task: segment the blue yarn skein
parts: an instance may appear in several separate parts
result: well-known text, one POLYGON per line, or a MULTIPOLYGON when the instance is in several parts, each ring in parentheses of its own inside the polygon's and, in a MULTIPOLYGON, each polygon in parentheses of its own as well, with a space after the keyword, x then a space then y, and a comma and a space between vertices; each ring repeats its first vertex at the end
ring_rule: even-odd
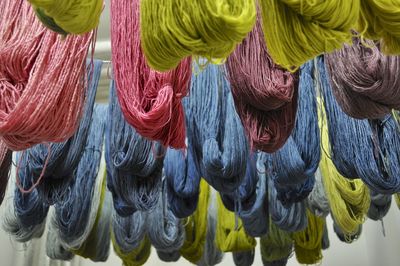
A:
POLYGON ((318 167, 320 159, 320 138, 316 98, 316 93, 314 87, 314 66, 313 61, 309 61, 301 67, 299 89, 298 106, 295 125, 291 135, 283 147, 272 155, 273 161, 272 165, 275 173, 273 176, 275 187, 278 193, 278 199, 285 205, 304 200, 309 195, 313 188, 315 180, 314 175, 318 167))
POLYGON ((185 230, 181 220, 174 216, 168 205, 167 196, 166 182, 167 181, 163 180, 163 189, 159 196, 157 207, 152 210, 148 212, 148 220, 146 226, 147 233, 151 243, 155 249, 163 252, 164 253, 173 253, 180 250, 184 242, 185 238, 185 230))
MULTIPOLYGON (((303 201, 295 203, 293 203, 288 206, 284 206, 277 198, 277 192, 274 186, 274 183, 269 173, 267 181, 268 183, 269 206, 269 210, 272 222, 276 225, 281 229, 290 232, 294 232, 303 230, 306 228, 307 224, 306 206, 303 201)), ((268 169, 267 172, 268 175, 268 169)))
MULTIPOLYGON (((79 249, 88 236, 91 231, 94 221, 90 214, 91 212, 93 197, 100 197, 100 189, 96 183, 103 183, 97 181, 102 155, 105 125, 107 117, 107 106, 95 104, 93 113, 86 145, 82 156, 77 168, 74 173, 74 177, 71 181, 65 194, 64 200, 55 204, 55 217, 54 221, 58 230, 61 243, 65 246, 72 249, 79 249), (99 195, 95 195, 97 192, 99 195)), ((95 211, 97 214, 97 206, 95 211)))
POLYGON ((326 69, 322 58, 318 58, 318 69, 320 73, 321 90, 324 97, 325 108, 328 120, 328 129, 331 146, 330 156, 340 173, 347 178, 353 178, 360 177, 369 188, 381 194, 392 194, 400 191, 400 156, 398 153, 400 146, 400 135, 397 129, 396 122, 392 116, 387 116, 379 120, 375 120, 371 121, 354 119, 346 115, 340 108, 334 97, 329 82, 326 69))
POLYGON ((250 266, 254 263, 255 253, 255 249, 253 249, 249 251, 239 252, 233 252, 232 255, 234 263, 237 266, 250 266))
POLYGON ((249 151, 248 145, 242 124, 236 111, 231 93, 229 84, 220 68, 215 65, 209 64, 201 73, 193 77, 191 82, 191 95, 188 99, 192 109, 193 120, 193 127, 192 134, 188 135, 189 143, 192 143, 197 160, 201 161, 201 172, 206 181, 219 192, 228 193, 234 192, 241 183, 246 173, 246 167, 249 151))
POLYGON ((368 210, 367 217, 375 221, 382 220, 386 215, 389 211, 391 205, 392 199, 392 195, 387 195, 378 193, 370 189, 370 195, 371 199, 370 206, 368 210))
MULTIPOLYGON (((49 161, 46 167, 42 181, 36 188, 41 198, 49 204, 52 205, 61 199, 64 193, 81 158, 86 142, 92 115, 97 89, 101 74, 102 60, 93 60, 93 70, 90 60, 87 60, 87 80, 89 81, 86 93, 86 101, 81 121, 77 130, 73 136, 65 142, 61 143, 53 143, 50 148, 51 150, 49 161)), ((40 143, 29 150, 29 166, 32 177, 36 182, 43 170, 45 162, 48 156, 48 146, 40 143)))
POLYGON ((193 152, 191 146, 188 146, 186 158, 182 151, 172 149, 168 149, 164 161, 164 172, 166 177, 168 200, 170 208, 174 215, 178 218, 184 218, 193 214, 197 207, 199 195, 199 186, 201 178, 200 176, 198 162, 193 157, 193 152))
POLYGON ((110 85, 109 108, 109 117, 106 132, 106 150, 105 154, 107 170, 107 185, 113 196, 114 207, 119 215, 127 217, 131 215, 138 210, 144 211, 153 209, 157 206, 158 196, 161 188, 162 156, 158 155, 162 147, 158 143, 149 141, 138 134, 125 120, 121 111, 116 94, 115 83, 112 81, 110 85))

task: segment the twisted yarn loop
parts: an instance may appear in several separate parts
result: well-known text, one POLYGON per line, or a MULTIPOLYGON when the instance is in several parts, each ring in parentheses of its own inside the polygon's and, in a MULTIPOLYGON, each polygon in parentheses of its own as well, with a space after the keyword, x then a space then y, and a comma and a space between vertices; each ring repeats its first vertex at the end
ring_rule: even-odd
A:
POLYGON ((215 1, 211 0, 203 1, 198 0, 192 1, 180 0, 176 2, 172 2, 168 0, 142 0, 140 3, 140 21, 142 48, 149 65, 156 70, 161 71, 166 71, 175 68, 179 62, 192 55, 206 58, 210 61, 220 61, 228 56, 254 26, 256 15, 256 9, 254 1, 250 0, 223 0, 215 1))
MULTIPOLYGON (((156 12, 158 19, 146 22, 146 26, 139 27, 139 0, 128 1, 120 0, 111 0, 111 30, 113 74, 115 79, 119 103, 125 118, 129 124, 133 126, 139 134, 150 140, 160 141, 162 145, 180 149, 185 148, 184 114, 181 99, 188 93, 191 75, 191 59, 184 59, 174 70, 164 73, 160 73, 150 69, 142 52, 141 33, 145 28, 150 28, 152 23, 157 22, 158 26, 163 25, 160 20, 162 15, 156 12)), ((140 5, 144 5, 146 1, 141 1, 140 5)))
POLYGON ((326 52, 330 52, 341 47, 344 42, 351 42, 351 30, 357 23, 360 11, 360 0, 330 0, 326 1, 300 0, 279 0, 275 1, 260 1, 263 18, 263 27, 266 45, 274 62, 289 70, 294 71, 304 63, 318 55, 326 52))

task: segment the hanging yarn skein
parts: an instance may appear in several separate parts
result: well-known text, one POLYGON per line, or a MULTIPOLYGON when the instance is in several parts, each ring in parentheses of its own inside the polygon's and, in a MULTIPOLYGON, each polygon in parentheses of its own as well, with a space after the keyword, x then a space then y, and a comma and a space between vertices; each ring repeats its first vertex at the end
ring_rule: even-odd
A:
POLYGON ((215 239, 216 235, 217 219, 218 212, 217 207, 218 209, 217 202, 217 195, 216 191, 210 188, 210 195, 208 211, 207 218, 207 231, 206 238, 203 255, 201 259, 197 263, 198 266, 213 266, 219 264, 222 260, 225 254, 217 248, 215 239))
POLYGON ((282 203, 277 197, 277 192, 272 179, 269 165, 271 164, 271 160, 269 155, 262 153, 262 160, 266 166, 267 182, 268 182, 269 210, 272 222, 276 224, 280 229, 291 232, 300 231, 304 229, 307 225, 306 206, 304 201, 289 204, 285 207, 282 203))
POLYGON ((250 266, 253 264, 255 256, 255 249, 252 249, 254 250, 239 252, 232 252, 232 255, 234 263, 237 266, 250 266))
MULTIPOLYGON (((60 242, 59 236, 57 230, 54 223, 50 222, 47 226, 46 245, 46 256, 53 260, 57 260, 70 261, 74 257, 74 253, 63 247, 63 246, 60 242)), ((54 209, 52 208, 51 207, 49 217, 53 217, 54 213, 54 209)))
POLYGON ((314 87, 314 66, 313 61, 309 61, 301 67, 299 90, 298 108, 296 116, 295 126, 290 137, 283 147, 272 155, 272 171, 274 171, 273 180, 278 193, 278 199, 285 205, 304 200, 312 191, 315 181, 314 175, 318 167, 320 159, 320 134, 318 125, 316 95, 314 87))
POLYGON ((321 217, 325 217, 329 214, 330 210, 329 202, 326 196, 326 194, 323 182, 321 173, 320 168, 318 168, 315 174, 315 179, 316 179, 314 187, 312 191, 308 197, 307 200, 306 204, 308 209, 315 215, 321 217))
POLYGON ((390 114, 381 119, 365 120, 354 119, 348 116, 342 111, 335 100, 329 83, 327 79, 327 74, 324 63, 322 58, 318 58, 318 69, 320 77, 321 87, 328 124, 328 129, 330 145, 330 156, 333 162, 341 174, 348 178, 360 177, 367 186, 378 193, 385 194, 392 194, 400 191, 400 158, 397 151, 400 149, 400 136, 396 120, 390 114))
POLYGON ((280 229, 270 220, 269 227, 269 233, 266 235, 260 238, 260 248, 262 261, 264 265, 279 266, 286 266, 288 259, 292 253, 293 247, 293 242, 288 232, 280 229))
POLYGON ((86 34, 82 36, 69 36, 62 40, 54 33, 45 29, 36 18, 32 9, 26 0, 5 0, 0 2, 0 10, 4 11, 0 19, 0 61, 3 62, 0 67, 0 136, 11 150, 24 150, 36 144, 46 142, 63 142, 74 134, 79 124, 85 99, 85 80, 84 76, 86 55, 92 40, 92 34, 86 34))
POLYGON ((207 231, 208 209, 210 194, 210 190, 209 186, 206 181, 202 178, 200 185, 200 190, 198 207, 193 215, 189 217, 185 220, 185 240, 180 250, 180 254, 189 261, 194 264, 200 260, 203 254, 207 231))
POLYGON ((400 19, 400 2, 396 1, 374 0, 363 0, 361 3, 361 11, 358 26, 358 30, 364 38, 375 40, 380 40, 381 48, 382 52, 388 55, 396 55, 400 54, 400 32, 398 26, 398 22, 400 19))
POLYGON ((322 57, 317 59, 320 82, 328 124, 329 140, 331 146, 330 153, 333 162, 341 174, 348 178, 360 177, 368 187, 382 194, 392 194, 400 190, 400 160, 397 151, 400 147, 400 138, 397 123, 393 117, 389 115, 381 119, 368 120, 361 120, 352 118, 346 115, 340 108, 333 95, 327 76, 327 72, 322 57))
POLYGON ((325 219, 314 215, 308 210, 307 211, 308 223, 307 228, 303 231, 295 232, 293 235, 294 245, 294 249, 297 260, 301 264, 316 264, 322 260, 322 242, 324 231, 325 219))
POLYGON ((120 216, 128 216, 139 210, 145 211, 150 210, 156 207, 161 189, 161 176, 163 156, 159 155, 160 147, 157 143, 148 140, 138 134, 125 120, 121 111, 116 95, 115 83, 112 80, 110 87, 108 118, 106 131, 105 150, 105 156, 107 168, 107 183, 108 189, 112 192, 114 207, 120 216))
POLYGON ((240 185, 246 173, 246 166, 249 156, 249 152, 247 140, 240 120, 235 110, 232 96, 230 92, 230 86, 223 73, 218 66, 209 64, 199 75, 193 77, 192 81, 191 94, 187 103, 190 107, 193 113, 193 118, 192 133, 188 138, 194 149, 195 159, 201 162, 201 169, 202 177, 213 187, 219 192, 228 193, 234 192, 240 185))
POLYGON ((246 39, 242 42, 228 58, 225 65, 228 80, 231 84, 232 94, 235 101, 235 105, 249 139, 251 148, 261 150, 267 152, 273 152, 281 148, 290 135, 295 123, 295 118, 297 107, 297 97, 298 75, 285 70, 275 64, 268 53, 263 37, 261 16, 258 13, 256 24, 252 31, 248 35, 246 39))
POLYGON ((352 45, 346 45, 341 49, 329 54, 325 54, 325 63, 329 74, 331 87, 335 97, 342 110, 348 115, 354 118, 361 119, 378 119, 390 113, 392 109, 400 109, 400 80, 396 79, 396 75, 400 70, 400 56, 386 56, 381 53, 378 46, 371 41, 354 38, 352 45))
POLYGON ((183 224, 180 219, 176 218, 173 214, 169 208, 166 193, 167 193, 166 184, 165 180, 163 180, 163 186, 162 191, 159 195, 158 203, 156 208, 148 212, 148 220, 146 226, 149 238, 153 247, 157 250, 167 253, 172 252, 179 251, 183 244, 185 239, 185 230, 183 224))
POLYGON ((164 171, 166 179, 168 194, 168 200, 171 210, 177 218, 184 218, 189 216, 195 212, 198 203, 199 197, 200 182, 201 178, 200 176, 199 161, 194 160, 193 147, 190 145, 186 151, 186 155, 181 150, 168 149, 164 161, 164 171))
POLYGON ((351 43, 351 30, 357 23, 360 11, 360 0, 343 0, 339 1, 335 0, 321 1, 285 0, 276 0, 274 1, 260 1, 263 19, 263 28, 266 45, 275 63, 285 68, 293 71, 307 61, 324 52, 330 52, 341 47, 344 42, 351 43))
POLYGON ((60 241, 64 246, 70 250, 76 250, 80 249, 89 236, 94 227, 97 217, 101 211, 105 196, 105 192, 102 191, 105 186, 105 171, 99 172, 101 159, 105 127, 105 123, 107 119, 107 106, 103 105, 95 105, 85 148, 81 159, 65 194, 63 200, 55 204, 55 215, 52 221, 58 230, 60 241))
POLYGON ((12 151, 8 149, 8 148, 4 142, 0 139, 0 206, 2 203, 5 195, 8 182, 12 164, 12 151))
POLYGON ((182 0, 173 3, 168 0, 140 0, 140 29, 142 44, 142 48, 148 63, 151 67, 159 71, 166 71, 175 68, 179 62, 192 55, 206 58, 210 61, 224 59, 235 49, 236 45, 240 43, 252 29, 254 25, 256 17, 256 11, 255 2, 251 0, 224 0, 217 2, 210 0, 205 1, 199 0, 192 1, 182 0))
POLYGON ((361 180, 357 179, 352 180, 344 177, 338 172, 329 155, 332 148, 329 142, 328 135, 328 127, 323 106, 319 110, 319 122, 321 134, 321 161, 319 166, 320 168, 322 179, 326 194, 330 207, 330 211, 335 223, 341 230, 344 234, 351 235, 357 231, 360 225, 364 223, 366 214, 367 214, 370 203, 370 195, 369 190, 361 180))
POLYGON ((391 205, 392 199, 392 195, 387 195, 378 193, 372 190, 370 190, 370 197, 371 199, 369 208, 367 214, 368 218, 369 218, 375 221, 382 220, 386 215, 389 211, 391 205))
MULTIPOLYGON (((150 69, 142 53, 141 37, 140 33, 155 21, 147 22, 146 27, 139 28, 139 4, 144 5, 146 1, 135 0, 131 1, 119 0, 111 0, 111 30, 113 74, 115 78, 118 98, 124 116, 128 123, 134 127, 139 134, 151 140, 160 141, 162 145, 178 149, 185 149, 185 138, 184 115, 181 99, 188 93, 191 76, 191 59, 184 59, 174 70, 164 73, 160 73, 150 69)), ((157 25, 162 25, 161 18, 161 13, 157 13, 157 25)))
POLYGON ((99 23, 101 13, 103 9, 103 0, 88 0, 80 1, 76 0, 72 1, 67 0, 63 1, 55 0, 47 1, 49 0, 28 0, 34 8, 38 17, 45 26, 56 32, 64 35, 68 33, 75 34, 81 34, 89 32, 97 27, 99 23))
POLYGON ((20 178, 28 178, 32 179, 33 185, 30 187, 24 187, 25 193, 36 189, 41 199, 48 204, 54 204, 62 199, 69 183, 73 178, 74 172, 82 158, 89 132, 89 128, 91 124, 94 105, 98 84, 101 75, 102 61, 97 60, 87 62, 88 71, 87 78, 91 81, 88 85, 86 99, 83 116, 81 120, 78 128, 74 135, 66 141, 61 143, 41 144, 37 145, 22 153, 23 158, 27 157, 27 164, 19 164, 19 169, 25 168, 24 170, 27 176, 20 178))
POLYGON ((223 252, 240 252, 249 251, 253 250, 256 245, 256 240, 252 237, 246 234, 241 219, 237 217, 235 213, 231 212, 225 208, 220 196, 218 196, 218 216, 216 234, 216 244, 219 249, 223 252))

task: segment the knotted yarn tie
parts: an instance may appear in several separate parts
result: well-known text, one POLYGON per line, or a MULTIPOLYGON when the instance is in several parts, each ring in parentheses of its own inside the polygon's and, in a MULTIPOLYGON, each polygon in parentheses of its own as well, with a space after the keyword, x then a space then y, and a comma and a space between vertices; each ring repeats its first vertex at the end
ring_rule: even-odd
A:
MULTIPOLYGON (((142 51, 144 47, 141 32, 154 21, 149 22, 146 26, 140 27, 140 5, 144 5, 146 1, 133 0, 135 1, 111 0, 111 36, 113 72, 116 84, 117 94, 121 109, 127 122, 134 127, 137 132, 149 140, 160 141, 163 146, 169 146, 176 149, 185 149, 185 138, 184 115, 181 99, 188 94, 191 75, 191 58, 185 58, 174 69, 165 73, 161 73, 150 69, 142 51)), ((158 23, 163 23, 157 19, 158 23)))

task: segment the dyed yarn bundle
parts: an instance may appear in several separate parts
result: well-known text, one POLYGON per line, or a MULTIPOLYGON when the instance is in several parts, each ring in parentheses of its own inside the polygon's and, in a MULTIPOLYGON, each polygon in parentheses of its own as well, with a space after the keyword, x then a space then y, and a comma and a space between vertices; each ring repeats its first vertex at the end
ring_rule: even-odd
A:
POLYGON ((254 250, 239 252, 233 252, 232 255, 234 262, 235 265, 238 266, 249 266, 253 264, 255 256, 255 250, 253 249, 254 250))
POLYGON ((225 0, 218 2, 211 0, 203 1, 197 0, 193 1, 183 0, 173 3, 168 0, 142 0, 140 3, 140 20, 142 47, 148 63, 153 68, 159 71, 166 71, 175 68, 179 62, 192 55, 206 58, 209 60, 218 59, 216 60, 225 59, 246 36, 249 31, 253 28, 256 16, 256 9, 254 0, 225 0))
POLYGON ((296 121, 294 129, 289 139, 282 148, 272 155, 272 168, 274 185, 278 193, 278 199, 285 205, 304 200, 312 190, 315 182, 314 174, 317 170, 320 159, 320 134, 318 126, 318 122, 316 98, 314 87, 314 63, 310 61, 301 67, 298 109, 296 116, 296 121))
POLYGON ((322 1, 310 1, 296 0, 292 1, 284 0, 278 0, 276 1, 260 1, 263 18, 263 26, 265 41, 271 56, 276 64, 290 70, 295 70, 304 63, 318 55, 326 52, 330 52, 341 47, 343 43, 351 41, 351 29, 354 27, 358 20, 360 9, 360 0, 338 1, 334 0, 322 1))
POLYGON ((180 254, 189 261, 194 264, 200 260, 203 255, 207 232, 208 213, 207 209, 208 209, 210 194, 210 189, 207 183, 203 179, 201 182, 198 208, 194 214, 186 219, 185 224, 185 240, 180 250, 180 254))
POLYGON ((171 210, 177 218, 184 218, 189 216, 195 212, 199 198, 200 181, 201 179, 200 174, 199 163, 194 158, 193 149, 190 145, 186 151, 186 156, 181 150, 168 149, 164 161, 164 170, 166 178, 166 182, 168 193, 168 200, 171 210))
POLYGON ((330 207, 330 211, 336 224, 344 234, 351 235, 357 231, 360 225, 364 223, 366 214, 367 214, 370 202, 370 196, 368 188, 366 186, 361 180, 357 179, 351 180, 344 177, 337 171, 329 155, 333 148, 329 143, 328 134, 328 130, 326 122, 325 112, 320 107, 319 117, 321 132, 321 161, 319 165, 326 194, 330 207))
POLYGON ((307 199, 307 208, 315 215, 321 217, 325 217, 329 214, 330 210, 329 202, 327 198, 323 182, 321 173, 320 168, 316 170, 315 177, 315 183, 314 187, 312 191, 309 195, 307 199))
POLYGON ((164 180, 162 193, 159 194, 159 198, 158 202, 157 207, 149 212, 148 221, 146 227, 150 241, 156 250, 165 253, 178 253, 184 242, 185 238, 185 230, 183 224, 180 219, 176 218, 173 214, 169 208, 166 193, 167 193, 165 181, 164 180))
POLYGON ((192 79, 191 94, 187 103, 191 111, 193 119, 192 130, 189 140, 193 147, 196 158, 200 163, 202 177, 219 192, 228 193, 232 193, 239 187, 246 173, 246 167, 249 155, 248 144, 239 118, 235 110, 233 100, 228 82, 217 65, 208 65, 203 71, 192 79))
POLYGON ((398 22, 400 19, 400 3, 397 1, 392 1, 388 2, 383 0, 363 0, 361 3, 361 10, 358 29, 365 38, 375 40, 380 40, 381 45, 381 49, 385 54, 392 55, 400 53, 400 32, 398 28, 398 22))
POLYGON ((373 42, 354 38, 352 45, 346 45, 341 49, 329 54, 325 55, 325 61, 330 77, 332 90, 339 105, 346 114, 357 119, 376 119, 383 118, 386 114, 390 114, 392 109, 400 109, 400 80, 397 79, 396 75, 400 70, 400 57, 396 56, 387 56, 382 54, 377 46, 373 42))
MULTIPOLYGON (((162 145, 180 149, 185 148, 184 114, 181 99, 188 93, 191 75, 191 59, 184 59, 175 69, 165 73, 160 73, 150 69, 142 53, 143 41, 140 37, 141 31, 139 24, 139 0, 128 1, 122 0, 111 0, 111 28, 112 50, 113 74, 115 79, 118 97, 124 116, 128 123, 133 126, 138 133, 151 140, 160 141, 162 145)), ((146 22, 148 27, 154 22, 158 25, 163 25, 160 19, 164 16, 157 12, 157 19, 146 22)), ((142 6, 151 1, 140 1, 142 6)))
POLYGON ((0 139, 0 206, 3 201, 5 194, 9 177, 11 171, 12 159, 12 151, 8 149, 8 148, 4 142, 0 139))
POLYGON ((68 1, 68 0, 63 1, 51 0, 53 1, 37 0, 28 0, 34 8, 38 17, 46 27, 58 33, 65 35, 70 33, 73 34, 81 34, 86 33, 98 27, 100 17, 103 7, 103 1, 101 0, 68 1))
MULTIPOLYGON (((64 248, 62 244, 60 243, 59 238, 57 231, 52 222, 48 227, 46 239, 46 254, 50 259, 57 260, 62 260, 67 261, 71 260, 74 256, 74 254, 70 251, 64 248)), ((52 211, 51 214, 49 215, 52 215, 52 211)))
POLYGON ((354 119, 343 113, 335 100, 329 83, 327 79, 327 74, 322 58, 318 58, 318 64, 322 93, 324 97, 324 103, 328 124, 329 141, 331 146, 330 153, 333 162, 341 174, 348 178, 353 178, 360 177, 369 188, 383 194, 391 194, 400 191, 400 159, 397 151, 400 149, 400 136, 397 131, 396 123, 393 117, 387 115, 384 119, 370 121, 354 119))
POLYGON ((104 169, 99 175, 100 162, 102 154, 102 150, 105 126, 107 115, 107 106, 96 105, 94 109, 93 116, 90 126, 88 139, 86 143, 84 152, 77 168, 74 173, 74 177, 71 181, 69 185, 63 200, 55 204, 55 213, 53 221, 58 232, 61 244, 66 248, 70 250, 79 250, 87 239, 93 228, 100 211, 104 204, 105 190, 104 169))
POLYGON ((272 180, 272 176, 269 165, 271 165, 271 161, 270 156, 262 153, 264 164, 266 165, 267 183, 268 181, 269 210, 272 222, 276 224, 280 229, 292 232, 303 230, 307 225, 306 206, 304 201, 289 204, 285 207, 282 203, 277 197, 277 191, 272 180))
POLYGON ((325 224, 325 220, 312 214, 310 211, 307 211, 307 215, 308 219, 307 228, 303 231, 293 233, 294 248, 296 256, 298 262, 302 264, 315 264, 322 260, 322 252, 321 254, 322 247, 322 242, 325 224))
POLYGON ((64 141, 73 135, 79 124, 85 99, 85 81, 84 77, 85 61, 92 36, 90 33, 83 36, 68 36, 65 40, 61 40, 56 34, 46 30, 36 18, 30 5, 24 0, 5 0, 0 3, 0 10, 5 11, 0 19, 0 61, 3 62, 0 67, 0 123, 0 136, 11 150, 22 150, 43 142, 57 142, 64 141))
POLYGON ((253 250, 256 245, 256 241, 254 238, 247 235, 244 229, 242 222, 239 217, 235 217, 236 214, 226 209, 220 197, 218 195, 218 216, 216 234, 216 239, 215 239, 217 247, 223 252, 240 252, 249 251, 253 250))
POLYGON ((372 190, 370 190, 370 197, 371 199, 370 204, 367 215, 368 217, 369 218, 375 221, 382 220, 383 218, 388 212, 390 208, 392 200, 392 195, 387 195, 378 193, 372 190))
POLYGON ((271 221, 269 224, 269 233, 265 236, 260 238, 260 248, 262 261, 264 265, 279 266, 285 266, 292 252, 293 246, 293 242, 288 232, 280 229, 271 221))
POLYGON ((161 187, 162 156, 158 155, 160 149, 157 144, 146 139, 138 134, 124 119, 116 96, 115 83, 111 82, 110 89, 108 117, 108 121, 106 131, 106 141, 105 156, 107 168, 107 185, 113 196, 114 207, 118 214, 122 216, 128 216, 139 210, 147 210, 155 208, 157 204, 161 187))
POLYGON ((273 152, 282 147, 289 137, 294 126, 297 107, 297 97, 298 75, 286 71, 275 64, 270 57, 264 42, 260 16, 258 16, 256 24, 252 31, 248 35, 246 39, 242 42, 228 58, 226 64, 226 70, 228 79, 231 84, 232 94, 235 101, 235 105, 249 139, 252 149, 258 149, 267 152, 273 152))
MULTIPOLYGON (((19 165, 18 178, 22 179, 27 178, 31 179, 32 185, 29 187, 20 187, 22 193, 29 193, 36 189, 41 199, 47 204, 51 205, 61 200, 66 189, 73 176, 74 172, 82 158, 83 153, 88 138, 89 130, 91 123, 93 110, 97 88, 101 73, 102 61, 96 60, 93 63, 93 69, 89 70, 88 77, 90 81, 88 88, 83 117, 77 130, 73 136, 65 142, 48 144, 40 144, 35 146, 24 152, 20 155, 22 161, 19 165), (25 171, 21 172, 22 168, 25 171)), ((89 68, 92 64, 88 63, 89 68)))
POLYGON ((147 214, 139 211, 127 217, 121 217, 116 213, 113 214, 112 232, 112 239, 114 250, 119 257, 123 260, 124 265, 143 265, 147 260, 150 255, 150 249, 151 245, 149 239, 145 236, 146 230, 145 225, 146 227, 147 214))

